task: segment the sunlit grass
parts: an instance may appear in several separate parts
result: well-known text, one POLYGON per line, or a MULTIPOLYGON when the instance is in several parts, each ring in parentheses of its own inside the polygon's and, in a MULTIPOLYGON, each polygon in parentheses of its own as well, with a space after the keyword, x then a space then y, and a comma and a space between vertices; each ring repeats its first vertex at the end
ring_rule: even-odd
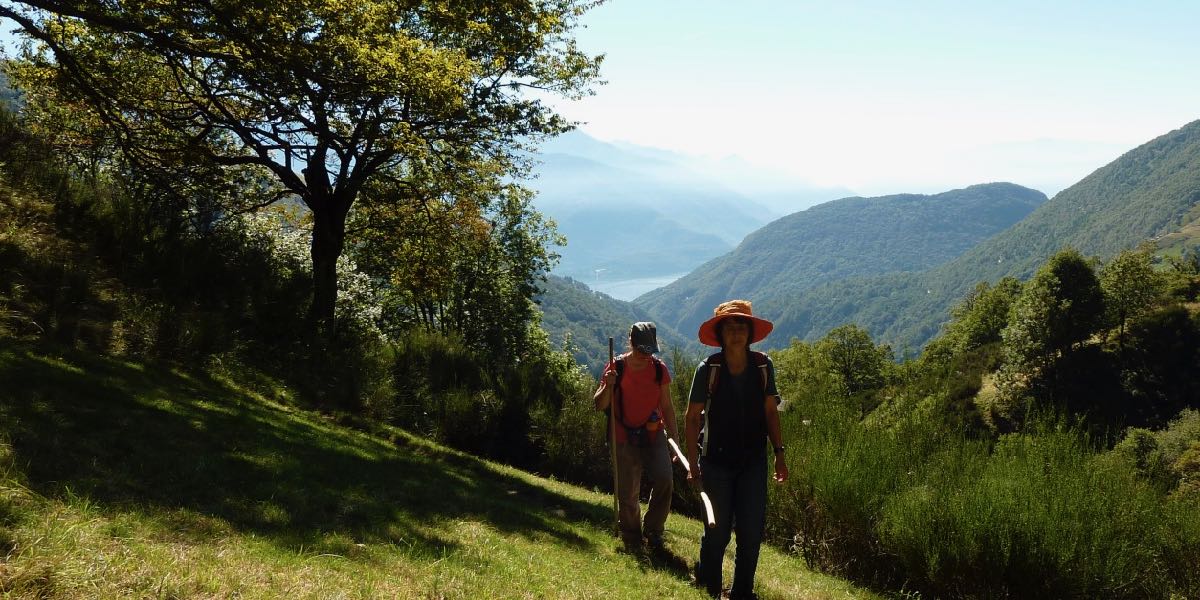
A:
MULTIPOLYGON (((286 398, 286 392, 249 392, 231 380, 118 362, 78 353, 0 343, 0 556, 0 598, 702 598, 690 582, 690 563, 697 554, 701 525, 675 516, 668 524, 668 555, 639 557, 620 551, 611 533, 611 497, 450 451, 396 429, 381 427, 368 433, 266 398, 286 398)), ((809 572, 795 559, 768 549, 761 560, 760 593, 763 598, 851 598, 871 595, 844 582, 809 572)))

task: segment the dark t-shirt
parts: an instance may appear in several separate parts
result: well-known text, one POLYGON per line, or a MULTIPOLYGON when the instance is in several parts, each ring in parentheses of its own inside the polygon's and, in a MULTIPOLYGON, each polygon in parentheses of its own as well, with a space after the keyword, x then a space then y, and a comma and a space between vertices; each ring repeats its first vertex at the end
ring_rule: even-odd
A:
MULTIPOLYGON (((702 404, 707 402, 709 375, 707 362, 702 361, 695 373, 689 394, 689 402, 702 404)), ((739 390, 758 393, 754 386, 759 385, 758 375, 750 370, 759 368, 751 364, 739 375, 732 376, 730 380, 738 382, 739 390), (749 390, 739 387, 744 385, 751 386, 749 390)), ((768 379, 766 387, 766 396, 780 396, 776 386, 775 372, 772 361, 768 355, 767 360, 767 371, 768 379)))
POLYGON ((772 362, 767 358, 765 367, 766 385, 762 381, 763 369, 751 361, 741 373, 733 375, 724 367, 710 367, 706 361, 699 366, 694 377, 689 397, 691 403, 707 404, 705 416, 702 455, 712 461, 733 466, 741 465, 764 454, 767 437, 764 403, 767 397, 778 397, 772 362), (708 386, 711 368, 722 368, 710 403, 708 386))

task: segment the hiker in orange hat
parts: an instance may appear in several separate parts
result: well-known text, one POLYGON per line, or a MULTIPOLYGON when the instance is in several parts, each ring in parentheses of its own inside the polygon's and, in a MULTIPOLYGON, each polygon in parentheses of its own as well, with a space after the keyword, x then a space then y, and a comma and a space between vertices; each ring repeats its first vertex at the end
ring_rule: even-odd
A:
POLYGON ((614 406, 608 417, 615 420, 615 461, 618 528, 627 549, 638 550, 643 546, 643 536, 652 550, 663 550, 663 535, 673 492, 673 476, 667 438, 677 436, 676 417, 670 395, 670 374, 665 364, 653 354, 659 352, 655 325, 650 322, 638 322, 631 327, 629 339, 630 351, 607 364, 600 385, 593 396, 596 410, 607 410, 614 406), (639 496, 643 472, 651 482, 651 493, 644 522, 640 518, 639 496))
POLYGON ((706 530, 702 538, 699 561, 696 565, 696 580, 712 597, 720 597, 722 590, 722 559, 732 534, 736 534, 734 578, 729 596, 731 600, 756 598, 753 588, 760 548, 764 534, 767 502, 767 447, 769 442, 774 458, 774 479, 782 484, 789 477, 777 408, 780 402, 772 362, 765 354, 750 350, 749 345, 765 338, 774 327, 771 322, 753 315, 750 301, 732 300, 717 306, 712 317, 701 325, 698 334, 701 343, 722 348, 701 363, 693 378, 685 420, 686 450, 691 467, 687 481, 708 493, 713 506, 716 525, 706 530))

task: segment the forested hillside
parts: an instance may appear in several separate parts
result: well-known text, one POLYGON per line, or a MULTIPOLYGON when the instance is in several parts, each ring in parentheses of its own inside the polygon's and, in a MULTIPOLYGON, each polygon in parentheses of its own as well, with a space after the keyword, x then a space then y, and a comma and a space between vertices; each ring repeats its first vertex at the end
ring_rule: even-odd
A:
MULTIPOLYGON (((720 301, 736 297, 750 298, 762 309, 787 306, 792 298, 824 283, 877 274, 925 270, 954 258, 981 241, 1020 221, 1046 199, 1042 193, 1012 184, 995 182, 929 196, 908 194, 871 198, 848 198, 826 203, 778 220, 749 235, 732 253, 712 260, 680 280, 636 299, 635 304, 681 331, 694 331, 720 301)), ((798 329, 785 324, 771 343, 784 344, 798 329)))
MULTIPOLYGON (((567 334, 571 339, 570 349, 577 362, 596 374, 607 359, 607 339, 613 337, 617 353, 625 350, 628 344, 626 339, 632 322, 653 320, 649 314, 631 303, 615 299, 590 289, 584 284, 573 279, 551 276, 546 280, 544 292, 536 298, 542 310, 542 326, 549 335, 553 345, 561 344, 567 334)), ((660 345, 665 351, 668 347, 683 348, 692 345, 692 336, 682 335, 667 325, 656 323, 660 345)))
POLYGON ((897 348, 915 350, 929 340, 949 318, 949 308, 982 280, 994 282, 1005 276, 1025 278, 1058 248, 1073 247, 1085 254, 1106 258, 1147 241, 1194 228, 1200 196, 1200 120, 1139 146, 1047 201, 1020 223, 941 265, 920 273, 901 273, 841 280, 792 294, 764 297, 761 306, 765 313, 777 317, 777 331, 786 334, 773 343, 784 344, 788 335, 812 340, 846 321, 857 323, 897 348))

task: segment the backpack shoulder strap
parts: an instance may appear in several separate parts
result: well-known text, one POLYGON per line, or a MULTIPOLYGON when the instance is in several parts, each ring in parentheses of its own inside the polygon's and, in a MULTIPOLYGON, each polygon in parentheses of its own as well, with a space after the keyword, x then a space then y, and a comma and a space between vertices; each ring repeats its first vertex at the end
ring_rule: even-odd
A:
POLYGON ((719 375, 724 362, 723 357, 723 352, 717 352, 705 359, 704 363, 708 368, 708 397, 710 401, 715 392, 719 379, 719 375))
POLYGON ((663 379, 663 374, 665 366, 663 362, 657 357, 652 357, 655 369, 655 378, 656 384, 661 386, 663 379))
POLYGON ((710 405, 718 383, 719 374, 722 369, 723 363, 723 353, 719 352, 711 355, 705 359, 704 364, 708 370, 708 380, 707 393, 705 403, 705 408, 703 413, 704 421, 702 429, 704 433, 701 445, 701 456, 707 456, 709 447, 710 430, 709 425, 710 405))
POLYGON ((765 353, 754 351, 750 352, 751 361, 759 370, 761 383, 764 394, 765 394, 767 387, 767 383, 769 372, 769 359, 765 353))

